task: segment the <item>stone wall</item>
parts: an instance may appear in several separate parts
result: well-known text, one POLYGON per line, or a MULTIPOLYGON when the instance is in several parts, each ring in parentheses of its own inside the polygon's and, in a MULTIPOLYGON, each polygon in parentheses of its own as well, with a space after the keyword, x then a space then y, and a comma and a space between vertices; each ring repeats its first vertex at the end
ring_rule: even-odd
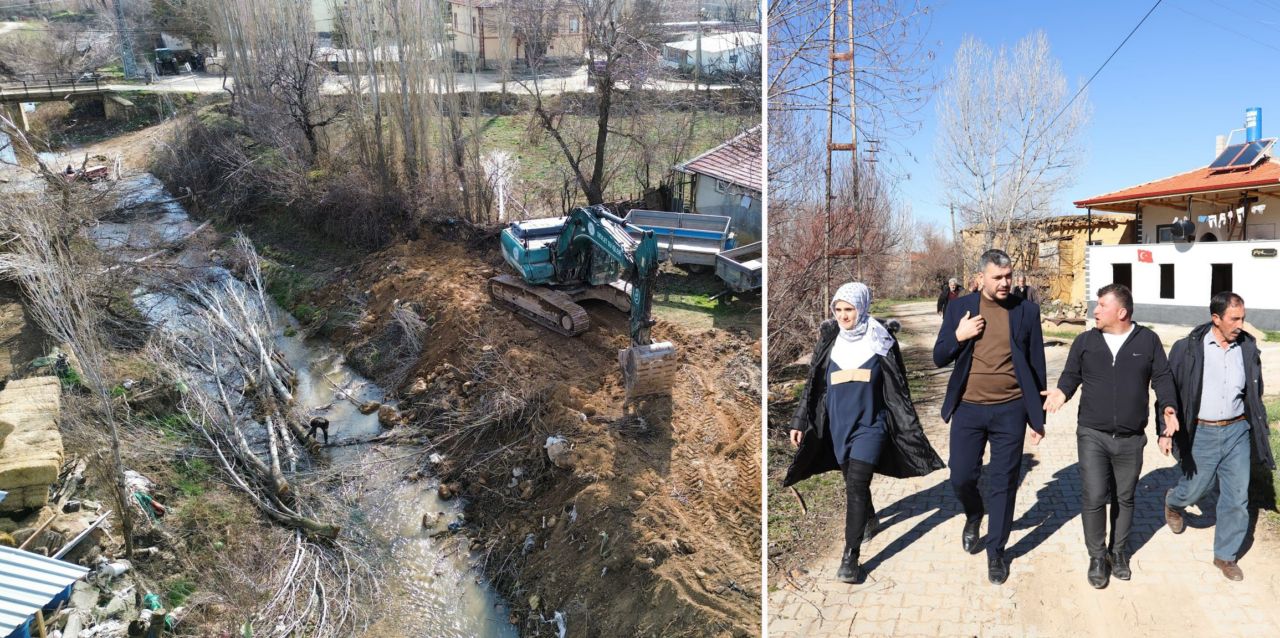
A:
POLYGON ((9 492, 8 498, 0 502, 0 512, 13 511, 43 506, 47 501, 49 486, 56 481, 63 459, 63 446, 58 426, 61 386, 57 377, 36 377, 24 379, 11 380, 0 394, 0 490, 9 492), (5 425, 10 426, 13 430, 4 436, 5 425))

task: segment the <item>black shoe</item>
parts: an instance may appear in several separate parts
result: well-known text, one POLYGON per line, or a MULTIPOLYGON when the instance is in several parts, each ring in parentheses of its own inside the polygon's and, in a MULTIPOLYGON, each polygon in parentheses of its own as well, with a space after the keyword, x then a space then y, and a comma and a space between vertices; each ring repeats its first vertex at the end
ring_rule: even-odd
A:
POLYGON ((1009 565, 1003 555, 997 554, 989 558, 988 566, 989 572, 989 581, 993 584, 999 585, 1004 583, 1008 579, 1009 573, 1009 565))
POLYGON ((1090 561, 1087 576, 1090 585, 1096 589, 1101 589, 1106 587, 1109 581, 1109 567, 1106 558, 1099 557, 1097 558, 1091 558, 1090 561))
POLYGON ((976 553, 980 550, 979 539, 980 526, 982 517, 980 515, 974 518, 966 520, 962 535, 962 547, 964 551, 970 554, 976 553))
POLYGON ((880 522, 878 516, 873 513, 868 519, 865 526, 862 541, 863 544, 867 543, 880 529, 880 522))
POLYGON ((859 557, 858 552, 853 548, 847 548, 844 552, 840 566, 837 572, 837 580, 844 583, 857 584, 862 583, 866 575, 858 563, 859 557))
POLYGON ((1110 564, 1112 575, 1121 580, 1128 581, 1131 577, 1131 570, 1129 564, 1129 558, 1127 554, 1123 552, 1112 552, 1108 557, 1110 564))

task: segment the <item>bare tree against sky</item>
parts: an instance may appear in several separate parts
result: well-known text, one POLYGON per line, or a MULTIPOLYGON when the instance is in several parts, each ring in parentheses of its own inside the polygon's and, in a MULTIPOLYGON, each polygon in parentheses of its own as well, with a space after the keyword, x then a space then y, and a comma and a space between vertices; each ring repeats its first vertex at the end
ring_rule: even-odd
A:
POLYGON ((997 52, 973 37, 964 39, 942 90, 938 106, 938 130, 934 156, 946 195, 965 224, 983 229, 983 249, 1012 241, 1017 228, 1035 225, 1026 223, 1050 216, 1062 190, 1073 182, 1082 157, 1081 136, 1090 114, 1086 94, 1067 106, 1072 94, 1057 59, 1052 56, 1046 34, 1036 31, 1018 42, 1011 50, 1001 47, 997 52))

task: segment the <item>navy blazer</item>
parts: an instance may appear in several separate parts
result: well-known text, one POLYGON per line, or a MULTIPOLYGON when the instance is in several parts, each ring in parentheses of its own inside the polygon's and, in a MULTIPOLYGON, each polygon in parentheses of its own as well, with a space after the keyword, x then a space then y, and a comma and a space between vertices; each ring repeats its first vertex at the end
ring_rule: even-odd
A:
MULTIPOLYGON (((1037 433, 1044 434, 1045 414, 1041 392, 1047 388, 1047 375, 1039 305, 1011 294, 1008 299, 1013 303, 1009 315, 1012 356, 1016 379, 1022 391, 1022 401, 1026 411, 1026 421, 1037 433)), ((963 396, 972 363, 974 338, 961 344, 956 341, 955 330, 967 311, 971 316, 979 314, 981 293, 966 295, 951 301, 945 310, 942 326, 936 340, 933 352, 934 363, 939 367, 955 362, 942 408, 943 422, 949 422, 963 396)))

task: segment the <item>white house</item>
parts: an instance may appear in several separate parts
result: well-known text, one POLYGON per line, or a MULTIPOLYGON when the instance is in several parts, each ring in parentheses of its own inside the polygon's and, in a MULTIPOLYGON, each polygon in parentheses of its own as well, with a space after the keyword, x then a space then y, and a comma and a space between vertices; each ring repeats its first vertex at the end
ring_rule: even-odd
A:
POLYGON ((731 218, 731 228, 737 235, 738 245, 762 240, 762 209, 763 175, 764 171, 760 127, 757 126, 710 150, 676 167, 674 171, 687 177, 676 184, 676 210, 687 210, 695 213, 727 216, 731 218))
POLYGON ((1280 160, 1273 156, 1276 140, 1253 135, 1249 141, 1224 148, 1211 165, 1076 202, 1077 208, 1131 214, 1135 219, 1134 243, 1107 246, 1091 245, 1087 250, 1085 284, 1090 307, 1096 304, 1096 290, 1112 281, 1127 284, 1133 292, 1136 318, 1140 321, 1192 325, 1207 322, 1210 296, 1227 289, 1244 297, 1249 322, 1262 329, 1280 330, 1280 239, 1280 160))
POLYGON ((740 31, 729 33, 693 35, 688 39, 663 44, 663 63, 666 67, 691 73, 701 62, 701 73, 709 76, 752 73, 760 68, 760 32, 740 31))

